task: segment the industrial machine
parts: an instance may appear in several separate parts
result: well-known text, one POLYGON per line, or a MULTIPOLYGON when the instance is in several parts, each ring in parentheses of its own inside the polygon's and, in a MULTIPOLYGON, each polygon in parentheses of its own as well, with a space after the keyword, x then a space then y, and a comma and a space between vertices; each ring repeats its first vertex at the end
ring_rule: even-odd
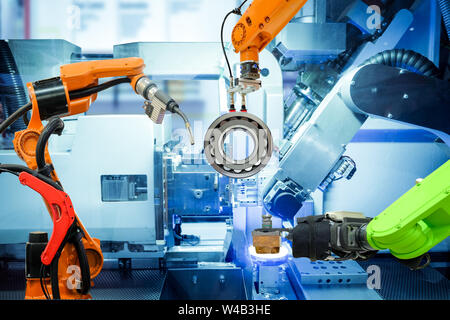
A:
MULTIPOLYGON (((27 247, 26 273, 27 277, 26 299, 33 299, 83 299, 90 298, 89 291, 92 279, 98 275, 103 265, 103 259, 99 240, 91 237, 76 214, 69 196, 65 193, 53 167, 46 145, 52 134, 61 134, 65 123, 57 116, 69 116, 85 112, 96 99, 97 93, 115 85, 129 82, 136 92, 147 100, 144 109, 151 120, 159 124, 163 122, 165 110, 181 115, 189 131, 189 122, 174 100, 159 90, 157 86, 142 73, 144 66, 143 60, 139 58, 125 58, 123 59, 83 62, 61 66, 61 77, 37 81, 27 84, 31 102, 19 108, 1 124, 0 133, 22 116, 32 109, 32 115, 25 130, 16 132, 14 142, 15 151, 28 167, 12 164, 1 164, 1 171, 17 175, 21 184, 28 186, 42 196, 53 221, 53 231, 49 241, 46 233, 31 233, 27 247), (72 287, 65 286, 68 277, 64 273, 69 267, 79 265, 81 276, 81 285, 72 287), (125 76, 99 85, 99 78, 125 76), (50 277, 51 293, 45 282, 50 277), (42 120, 48 120, 47 126, 43 127, 42 120), (60 276, 61 269, 64 276, 60 276)), ((135 193, 139 193, 139 181, 135 181, 135 193)))
MULTIPOLYGON (((87 107, 46 112, 45 98, 56 98, 45 89, 39 103, 39 91, 51 81, 29 86, 33 115, 0 124, 8 128, 0 139, 0 162, 4 171, 19 174, 19 181, 54 197, 46 201, 68 207, 67 218, 78 222, 61 234, 67 235, 64 252, 71 250, 72 256, 59 258, 59 285, 46 268, 26 267, 36 276, 27 278, 27 295, 45 299, 44 288, 60 288, 62 298, 123 299, 252 299, 256 300, 315 299, 448 299, 448 264, 450 149, 448 110, 448 38, 441 17, 449 10, 443 1, 425 0, 409 1, 273 1, 255 0, 233 2, 221 25, 221 42, 175 43, 140 42, 115 45, 111 55, 86 54, 73 44, 57 40, 12 40, 1 43, 0 53, 9 52, 11 63, 1 72, 9 77, 0 95, 6 119, 28 101, 22 83, 58 76, 69 106, 78 99, 85 101, 87 107), (65 77, 82 66, 97 68, 114 63, 117 73, 98 74, 78 87, 67 86, 65 77), (137 94, 147 100, 143 106, 147 116, 130 114, 140 100, 120 85, 97 96, 95 90, 124 82, 130 83, 137 94), (21 131, 35 123, 40 134, 32 145, 17 143, 21 131), (35 151, 28 159, 26 167, 6 167, 6 163, 20 162, 12 147, 35 151), (226 20, 238 16, 229 37, 225 35, 226 20), (97 78, 126 76, 98 85, 97 78), (180 113, 181 118, 166 115, 160 127, 166 110, 180 113), (60 178, 52 171, 50 153, 60 178), (87 275, 96 280, 89 289, 87 275), (45 127, 34 119, 47 120, 45 127), (78 114, 60 119, 54 116, 78 114), (87 108, 96 99, 96 108, 87 108)), ((44 234, 32 231, 49 232, 52 227, 41 199, 17 183, 17 177, 3 174, 0 201, 7 204, 0 214, 0 297, 24 298, 20 290, 1 287, 25 261, 42 261, 38 253, 48 245, 44 234)))
MULTIPOLYGON (((285 219, 292 219, 312 191, 320 187, 324 190, 330 182, 342 177, 351 178, 357 167, 351 158, 343 156, 346 146, 370 115, 383 116, 448 133, 450 129, 447 116, 450 96, 444 92, 450 92, 448 82, 428 79, 437 76, 439 71, 433 63, 418 53, 402 50, 387 50, 365 61, 362 66, 346 73, 325 97, 302 83, 300 92, 309 90, 312 101, 322 101, 315 111, 292 128, 299 128, 281 151, 279 169, 266 185, 263 193, 265 209, 285 219), (428 91, 438 100, 430 105, 430 100, 419 94, 414 95, 410 88, 412 83, 428 91), (413 106, 393 98, 409 99, 410 95, 414 102, 413 106), (433 116, 419 117, 422 109, 433 116), (370 89, 373 94, 369 101, 367 94, 370 89), (394 85, 401 82, 403 86, 394 85)), ((403 259, 414 259, 408 262, 418 267, 422 257, 427 251, 450 235, 449 217, 450 209, 448 192, 450 176, 448 163, 425 180, 435 191, 414 188, 372 221, 361 214, 351 213, 328 213, 324 216, 302 218, 288 237, 292 241, 293 257, 307 257, 314 260, 368 259, 379 249, 391 249, 394 255, 403 259), (424 197, 419 201, 417 194, 424 197), (411 199, 417 199, 414 206, 411 199), (405 234, 410 242, 406 243, 405 234)), ((242 123, 245 116, 241 113, 235 114, 233 94, 238 91, 243 97, 241 111, 245 111, 245 94, 259 89, 261 84, 257 80, 260 76, 258 53, 268 44, 307 1, 280 2, 254 1, 233 29, 232 42, 241 59, 241 78, 230 86, 230 114, 220 117, 212 126, 216 134, 206 133, 205 148, 210 163, 222 173, 234 177, 245 178, 256 173, 253 166, 267 164, 272 143, 270 134, 252 135, 255 145, 253 153, 241 162, 251 164, 247 168, 227 157, 223 158, 223 138, 230 130, 267 131, 263 124, 250 117, 249 123, 258 123, 259 127, 253 129, 242 123), (253 158, 257 154, 265 159, 253 158)), ((257 253, 279 253, 281 232, 288 230, 266 227, 253 233, 253 240, 257 253)), ((303 111, 297 110, 292 115, 298 117, 303 111)), ((239 8, 230 13, 240 14, 239 8)), ((333 62, 326 65, 333 69, 333 62)))

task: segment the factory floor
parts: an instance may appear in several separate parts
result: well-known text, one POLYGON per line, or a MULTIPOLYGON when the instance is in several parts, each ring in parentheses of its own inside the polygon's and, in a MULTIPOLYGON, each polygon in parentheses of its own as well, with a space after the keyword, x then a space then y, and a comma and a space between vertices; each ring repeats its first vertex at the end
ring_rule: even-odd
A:
MULTIPOLYGON (((160 298, 166 274, 158 270, 133 270, 129 271, 117 270, 103 270, 94 281, 94 286, 91 291, 94 300, 159 300, 160 298)), ((0 270, 0 300, 23 300, 25 295, 25 274, 23 269, 16 269, 0 270)))
MULTIPOLYGON (((379 266, 381 273, 381 288, 376 290, 382 299, 389 300, 450 300, 450 281, 448 277, 448 267, 440 268, 428 267, 422 270, 412 271, 405 266, 390 258, 374 258, 369 261, 359 263, 364 270, 371 265, 379 266)), ((162 298, 167 275, 166 271, 150 269, 136 269, 130 270, 104 269, 94 281, 95 285, 91 291, 94 300, 158 300, 162 298)), ((23 300, 25 293, 25 274, 22 262, 10 263, 7 268, 0 268, 0 300, 23 300)), ((323 297, 318 299, 324 299, 327 295, 327 288, 322 288, 323 297)))
POLYGON ((447 264, 448 264, 448 257, 444 257, 447 262, 443 263, 445 266, 444 268, 428 267, 421 270, 409 270, 406 266, 391 258, 373 258, 368 261, 358 262, 365 271, 371 264, 380 267, 381 277, 380 289, 376 289, 377 293, 385 300, 450 300, 450 283, 447 264))

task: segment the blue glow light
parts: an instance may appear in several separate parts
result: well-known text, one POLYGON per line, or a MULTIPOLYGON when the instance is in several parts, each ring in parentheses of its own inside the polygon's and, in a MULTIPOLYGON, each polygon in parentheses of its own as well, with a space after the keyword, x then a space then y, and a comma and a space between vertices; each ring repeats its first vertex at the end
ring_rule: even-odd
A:
POLYGON ((287 248, 283 246, 280 247, 280 249, 279 253, 273 254, 260 254, 256 253, 256 250, 254 246, 250 246, 248 249, 253 261, 256 263, 267 265, 277 265, 285 263, 287 261, 289 254, 289 252, 287 248))

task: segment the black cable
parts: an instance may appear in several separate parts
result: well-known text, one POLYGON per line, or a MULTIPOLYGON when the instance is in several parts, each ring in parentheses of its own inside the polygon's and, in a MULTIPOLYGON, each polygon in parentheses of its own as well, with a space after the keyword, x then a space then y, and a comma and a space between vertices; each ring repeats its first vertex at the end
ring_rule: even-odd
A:
POLYGON ((19 176, 19 173, 6 169, 1 169, 0 167, 0 173, 5 172, 5 173, 9 173, 14 175, 19 176))
POLYGON ((228 12, 224 19, 222 23, 221 30, 221 42, 223 53, 225 58, 229 73, 230 81, 232 81, 233 77, 233 76, 231 68, 226 52, 224 44, 223 35, 223 31, 226 20, 228 17, 230 15, 235 12, 234 11, 233 9, 232 11, 228 12))
POLYGON ((60 300, 59 280, 58 277, 58 267, 60 251, 58 251, 58 252, 53 259, 50 265, 50 277, 52 292, 52 296, 53 300, 60 300))
MULTIPOLYGON (((66 234, 50 264, 50 277, 52 292, 52 296, 55 301, 61 299, 59 286, 58 269, 59 260, 61 256, 61 254, 67 243, 72 243, 75 241, 81 242, 82 233, 77 232, 77 220, 75 220, 70 227, 66 234)), ((78 256, 81 267, 82 274, 82 278, 83 282, 88 281, 89 278, 89 284, 83 283, 88 291, 90 288, 90 273, 89 266, 87 258, 85 251, 84 246, 78 246, 78 248, 76 244, 76 249, 79 256, 78 256), (81 256, 80 253, 84 255, 85 256, 81 256)), ((83 288, 81 292, 84 292, 83 288)))
POLYGON ((79 227, 76 227, 73 234, 69 237, 71 238, 69 242, 73 244, 77 252, 80 267, 82 284, 81 289, 76 289, 79 293, 84 295, 88 293, 90 289, 91 283, 90 284, 91 278, 89 264, 85 248, 82 241, 84 235, 82 231, 79 227))
POLYGON ((240 11, 242 7, 248 0, 247 0, 243 1, 243 2, 237 9, 239 13, 240 14, 241 14, 240 11))
POLYGON ((441 71, 435 66, 433 62, 426 57, 416 52, 411 50, 399 49, 393 49, 391 50, 387 50, 379 53, 366 60, 361 66, 372 64, 380 64, 393 67, 407 70, 424 76, 431 77, 438 77, 441 71))
MULTIPOLYGON (((93 87, 76 90, 69 92, 70 100, 77 99, 91 95, 107 89, 116 85, 123 83, 130 83, 132 80, 126 77, 124 78, 120 78, 109 81, 93 87)), ((15 111, 13 114, 3 121, 0 125, 0 135, 11 125, 15 122, 21 117, 24 117, 25 124, 27 122, 27 118, 26 113, 32 109, 32 104, 33 103, 29 102, 15 111)))
POLYGON ((82 98, 105 90, 119 84, 124 83, 131 83, 131 79, 127 78, 129 77, 126 77, 122 78, 118 78, 101 84, 93 87, 85 88, 69 92, 69 96, 71 100, 82 98))
POLYGON ((47 169, 45 158, 45 149, 48 141, 51 135, 55 133, 56 134, 61 135, 64 128, 64 122, 58 117, 52 117, 49 121, 41 133, 38 140, 36 147, 36 160, 38 168, 38 172, 49 177, 54 168, 47 169))
POLYGON ((63 191, 63 190, 62 186, 57 183, 50 178, 43 175, 27 167, 21 165, 11 164, 0 164, 0 172, 6 172, 15 174, 19 174, 22 172, 26 172, 32 175, 53 187, 58 190, 63 191))
POLYGON ((42 263, 40 270, 40 280, 41 290, 43 291, 44 295, 48 301, 49 299, 50 301, 50 295, 47 289, 46 284, 44 279, 45 277, 45 267, 42 263))
POLYGON ((231 68, 225 49, 223 37, 224 26, 227 18, 230 16, 228 15, 234 14, 241 15, 241 9, 243 5, 248 1, 246 0, 240 5, 240 6, 234 9, 227 13, 223 20, 221 27, 221 44, 223 53, 225 58, 229 73, 230 78, 230 82, 233 78, 233 76, 231 68))
POLYGON ((69 240, 72 234, 71 233, 73 229, 76 224, 76 220, 75 220, 67 232, 56 253, 53 258, 53 259, 50 264, 50 281, 52 292, 52 296, 53 300, 61 300, 59 285, 58 269, 59 261, 62 251, 69 240))
POLYGON ((22 118, 26 126, 28 127, 29 123, 30 119, 29 121, 28 114, 28 112, 25 112, 22 116, 22 118))
POLYGON ((32 103, 30 102, 23 106, 18 109, 11 115, 0 124, 0 135, 11 125, 26 113, 32 109, 32 103))
POLYGON ((44 266, 43 277, 44 288, 46 292, 46 294, 48 297, 48 299, 51 299, 51 296, 47 285, 46 278, 47 266, 44 266))
POLYGON ((49 301, 51 298, 51 296, 48 290, 47 284, 46 281, 46 266, 42 264, 41 270, 42 270, 42 287, 44 294, 49 301))
POLYGON ((40 271, 40 275, 39 280, 40 278, 40 283, 41 289, 46 299, 48 299, 48 298, 45 291, 43 281, 43 264, 41 264, 40 271))

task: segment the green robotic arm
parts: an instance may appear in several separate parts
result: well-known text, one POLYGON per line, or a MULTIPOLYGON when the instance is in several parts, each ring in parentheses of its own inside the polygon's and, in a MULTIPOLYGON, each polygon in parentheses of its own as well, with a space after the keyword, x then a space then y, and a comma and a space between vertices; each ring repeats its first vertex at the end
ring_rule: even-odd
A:
POLYGON ((373 219, 367 226, 366 232, 367 240, 371 247, 378 250, 389 249, 392 254, 400 259, 411 259, 419 257, 428 252, 430 249, 450 235, 450 161, 447 162, 415 186, 380 214, 373 219))
MULTIPOLYGON (((389 249, 392 254, 413 269, 422 268, 421 262, 430 249, 450 235, 450 160, 420 182, 381 213, 372 219, 365 217, 360 213, 344 212, 334 212, 319 216, 314 216, 299 218, 295 228, 288 230, 279 230, 289 232, 287 238, 292 241, 292 251, 294 257, 307 257, 313 260, 344 260, 351 259, 358 260, 371 258, 378 250, 389 249)), ((260 229, 261 236, 269 230, 260 229)))

